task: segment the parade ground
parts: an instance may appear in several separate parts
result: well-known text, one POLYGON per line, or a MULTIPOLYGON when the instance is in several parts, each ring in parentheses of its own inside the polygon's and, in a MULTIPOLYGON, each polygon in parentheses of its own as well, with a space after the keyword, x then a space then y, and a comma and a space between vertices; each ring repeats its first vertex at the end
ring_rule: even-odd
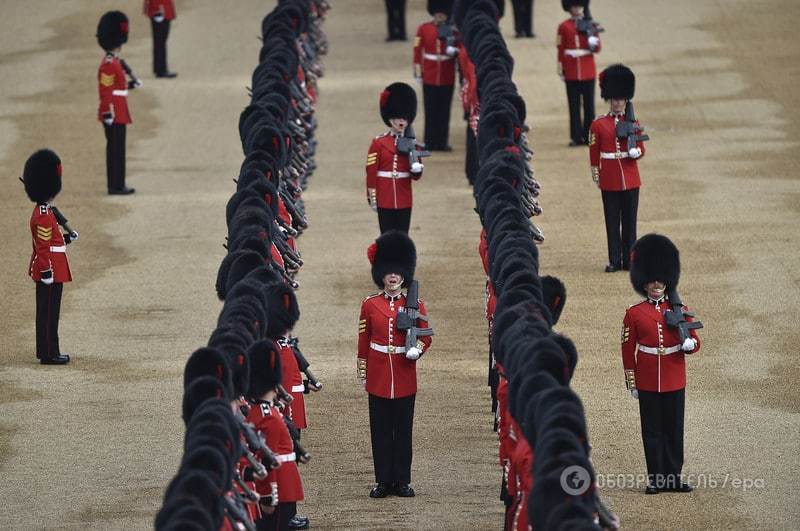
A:
MULTIPOLYGON (((258 58, 260 22, 275 2, 179 0, 169 43, 170 68, 180 74, 175 80, 156 79, 152 74, 150 29, 139 0, 100 3, 86 0, 0 1, 0 194, 3 282, 0 303, 0 485, 1 529, 149 529, 183 452, 182 373, 189 354, 206 343, 222 307, 213 289, 226 235, 225 211, 243 156, 237 127, 258 58), (61 347, 73 357, 68 366, 39 366, 34 353, 34 286, 27 274, 31 250, 28 222, 32 206, 18 180, 27 157, 42 146, 54 149, 63 161, 63 190, 56 202, 81 237, 68 248, 74 282, 65 285, 60 327, 61 347), (97 20, 106 9, 121 9, 132 19, 123 55, 145 85, 128 97, 133 121, 128 130, 128 184, 137 188, 134 196, 106 196, 103 130, 97 119, 97 68, 103 54, 95 39, 97 20)), ((702 351, 687 360, 685 472, 694 493, 644 496, 645 470, 637 403, 626 390, 618 343, 624 310, 639 300, 625 272, 606 274, 606 243, 600 194, 591 179, 586 147, 569 148, 566 93, 556 71, 555 27, 567 17, 557 0, 535 2, 535 39, 514 39, 510 5, 500 24, 515 62, 513 78, 527 104, 535 176, 542 185, 540 270, 563 279, 569 297, 556 329, 574 340, 580 356, 572 385, 584 401, 599 492, 626 529, 800 529, 796 482, 800 474, 799 254, 800 244, 800 109, 797 105, 800 47, 796 30, 800 3, 772 0, 592 2, 592 15, 606 27, 597 69, 622 61, 637 73, 636 112, 651 138, 639 166, 642 176, 638 232, 667 234, 682 251, 681 295, 704 323, 702 351)), ((364 197, 364 164, 371 138, 386 131, 378 111, 378 93, 393 80, 412 83, 412 42, 387 42, 383 1, 335 0, 324 26, 330 43, 317 109, 317 169, 304 196, 310 227, 298 241, 305 265, 298 277, 301 317, 295 333, 325 389, 307 398, 309 425, 302 442, 314 457, 301 467, 306 499, 298 508, 316 529, 501 529, 500 472, 486 377, 485 277, 477 250, 480 224, 464 171, 464 129, 458 98, 454 98, 449 153, 434 153, 416 187, 411 231, 418 253, 417 279, 437 336, 420 364, 414 433, 413 498, 369 499, 373 479, 366 394, 355 374, 359 302, 375 291, 365 250, 378 234, 377 218, 364 197)), ((427 17, 422 0, 410 0, 407 19, 410 36, 427 17)), ((597 113, 607 112, 598 92, 597 113)), ((416 132, 423 130, 421 102, 416 132)))

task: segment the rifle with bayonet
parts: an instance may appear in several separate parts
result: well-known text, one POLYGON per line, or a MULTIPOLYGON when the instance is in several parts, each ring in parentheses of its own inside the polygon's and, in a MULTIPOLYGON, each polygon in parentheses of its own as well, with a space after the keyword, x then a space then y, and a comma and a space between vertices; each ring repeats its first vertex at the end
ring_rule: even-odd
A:
POLYGON ((686 344, 687 340, 691 339, 690 330, 703 328, 703 323, 700 321, 688 321, 685 317, 695 317, 694 313, 685 311, 680 297, 676 289, 669 289, 667 294, 671 308, 664 313, 666 325, 678 329, 682 347, 686 344))
POLYGON ((78 232, 71 228, 68 224, 68 220, 61 212, 57 207, 51 205, 50 208, 54 215, 58 224, 63 227, 66 232, 64 236, 65 244, 69 244, 73 241, 77 240, 79 236, 78 232))
POLYGON ((434 331, 430 326, 423 328, 417 326, 417 320, 419 319, 429 324, 427 315, 423 314, 419 311, 419 288, 418 281, 413 280, 408 287, 405 306, 402 311, 398 313, 397 320, 397 329, 406 332, 406 341, 405 345, 407 350, 413 347, 416 347, 418 338, 425 336, 434 336, 434 331))
POLYGON ((322 389, 322 384, 309 369, 310 364, 299 348, 299 339, 295 337, 291 337, 288 342, 292 349, 300 371, 306 374, 307 380, 306 390, 318 391, 322 389))
POLYGON ((127 84, 128 89, 135 89, 141 87, 142 83, 138 77, 134 74, 131 68, 124 60, 120 58, 119 61, 124 71, 130 79, 127 84))

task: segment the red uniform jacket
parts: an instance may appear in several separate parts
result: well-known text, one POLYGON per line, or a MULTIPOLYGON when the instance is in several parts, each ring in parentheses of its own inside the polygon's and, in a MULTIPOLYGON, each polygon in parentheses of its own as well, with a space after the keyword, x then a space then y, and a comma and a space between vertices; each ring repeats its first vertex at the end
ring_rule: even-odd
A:
POLYGON ((559 74, 563 75, 566 81, 583 81, 596 79, 596 72, 594 54, 599 52, 601 48, 600 42, 594 50, 590 49, 587 35, 577 31, 575 20, 571 18, 561 23, 558 28, 556 43, 559 74))
POLYGON ((478 249, 479 254, 481 258, 484 270, 487 276, 485 292, 485 314, 486 318, 489 322, 489 329, 491 334, 491 324, 493 320, 493 315, 495 311, 496 303, 496 298, 494 288, 490 278, 489 277, 488 248, 488 242, 486 232, 482 228, 478 249))
POLYGON ((477 89, 477 80, 475 66, 471 60, 463 43, 458 43, 459 52, 457 56, 458 63, 461 76, 461 89, 460 93, 463 109, 466 115, 470 116, 478 104, 477 89))
POLYGON ((299 430, 307 428, 307 421, 304 400, 304 387, 302 377, 293 349, 286 338, 282 338, 277 341, 280 351, 281 363, 283 380, 281 385, 292 395, 293 400, 285 409, 289 418, 299 430))
POLYGON ((396 147, 397 137, 389 132, 374 138, 370 146, 366 163, 366 187, 376 189, 377 207, 391 209, 400 209, 411 208, 413 201, 411 180, 421 179, 422 173, 411 173, 409 157, 398 153, 396 147))
MULTIPOLYGON (((625 371, 634 371, 635 382, 634 387, 639 390, 658 392, 672 392, 686 387, 685 355, 697 352, 700 348, 700 342, 695 330, 690 331, 691 337, 697 341, 695 349, 685 354, 680 347, 681 343, 678 330, 665 324, 664 313, 671 308, 666 298, 658 304, 645 300, 628 308, 624 318, 622 332, 622 358, 625 371), (650 353, 642 351, 643 346, 646 349, 662 349, 658 352, 650 353)), ((687 321, 693 320, 687 316, 687 321)))
MULTIPOLYGON (((599 185, 601 190, 608 191, 622 191, 639 188, 641 184, 638 168, 637 159, 631 159, 628 154, 627 139, 616 137, 616 123, 625 116, 617 116, 609 113, 594 120, 590 127, 589 147, 590 165, 594 168, 599 168, 599 185)), ((636 142, 644 157, 645 147, 643 142, 636 142)))
POLYGON ((256 482, 258 492, 265 493, 271 493, 271 482, 277 482, 279 503, 302 501, 304 497, 303 487, 296 461, 293 442, 281 412, 269 404, 259 404, 251 408, 247 416, 247 421, 253 424, 258 431, 262 433, 269 448, 275 453, 280 465, 277 469, 270 471, 266 479, 256 482))
MULTIPOLYGON (((379 397, 393 399, 414 395, 417 391, 416 362, 405 358, 405 347, 406 333, 396 329, 397 314, 405 307, 405 295, 401 294, 393 298, 382 292, 362 300, 359 325, 358 358, 366 361, 366 392, 379 397)), ((431 336, 419 337, 417 347, 426 353, 431 343, 431 336)), ((419 313, 426 314, 424 303, 419 300, 419 313)), ((427 327, 427 322, 418 319, 417 327, 427 327)))
POLYGON ((421 72, 423 83, 427 85, 442 86, 450 86, 455 84, 455 74, 456 58, 446 54, 446 40, 438 38, 438 28, 432 21, 419 25, 414 43, 413 58, 415 72, 421 72))
POLYGON ((151 18, 160 12, 163 12, 165 19, 169 21, 176 18, 176 14, 174 4, 172 0, 144 0, 144 13, 151 18))
POLYGON ((514 531, 520 530, 525 531, 529 530, 528 519, 528 504, 533 481, 532 474, 533 453, 531 448, 525 437, 520 435, 513 454, 511 458, 512 466, 514 470, 517 483, 516 488, 516 495, 512 520, 511 530, 514 531))
POLYGON ((126 75, 118 58, 113 54, 107 53, 100 65, 98 72, 98 87, 99 97, 98 120, 102 122, 104 113, 114 112, 114 124, 128 124, 132 123, 127 104, 128 87, 126 75))
POLYGON ((32 254, 29 266, 29 274, 34 281, 40 281, 42 272, 50 270, 55 283, 64 283, 72 280, 66 253, 66 245, 54 214, 48 204, 39 204, 34 207, 30 221, 30 228, 32 236, 32 254))

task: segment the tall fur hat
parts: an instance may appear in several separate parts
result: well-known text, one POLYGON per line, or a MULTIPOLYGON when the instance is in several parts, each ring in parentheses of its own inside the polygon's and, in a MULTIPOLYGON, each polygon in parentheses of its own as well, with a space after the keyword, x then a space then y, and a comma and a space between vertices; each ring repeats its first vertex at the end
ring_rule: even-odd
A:
POLYGON ((386 87, 380 94, 379 106, 382 119, 387 126, 391 125, 389 121, 392 118, 405 118, 410 125, 415 120, 417 109, 417 98, 414 89, 406 83, 399 82, 395 82, 386 87))
POLYGON ((266 290, 268 298, 267 319, 267 336, 272 339, 276 339, 282 336, 289 330, 293 329, 300 315, 300 312, 296 296, 292 288, 287 284, 283 282, 279 282, 267 286, 266 290))
POLYGON ((403 276, 403 285, 407 287, 413 280, 416 264, 416 250, 413 242, 406 233, 395 230, 384 232, 368 249, 367 254, 372 265, 371 270, 373 280, 379 288, 384 289, 383 277, 390 273, 395 273, 403 276))
POLYGON ((569 11, 572 6, 580 6, 585 9, 589 4, 589 0, 562 0, 562 7, 564 11, 569 11))
POLYGON ((27 160, 24 167, 22 179, 25 191, 31 201, 38 203, 44 203, 58 194, 62 186, 62 168, 61 161, 56 153, 48 149, 42 149, 33 153, 27 160))
POLYGON ((629 68, 622 64, 615 64, 608 67, 599 74, 599 84, 601 92, 601 97, 605 100, 609 100, 613 98, 630 100, 633 99, 635 91, 635 75, 629 68))
POLYGON ((129 25, 129 21, 126 15, 120 11, 108 11, 100 19, 98 25, 96 35, 98 43, 104 50, 109 51, 119 47, 128 41, 129 25))
POLYGON ((194 379, 190 385, 185 389, 182 404, 182 417, 187 426, 194 413, 203 402, 210 399, 221 399, 225 401, 230 401, 231 397, 228 393, 223 384, 216 378, 209 376, 205 376, 194 379))
POLYGON ((434 15, 436 13, 443 13, 448 16, 452 13, 453 7, 453 0, 428 0, 427 5, 427 10, 430 15, 434 15))
POLYGON ((246 397, 259 399, 270 390, 278 386, 282 380, 282 372, 280 354, 276 349, 274 341, 266 340, 261 340, 254 343, 248 350, 247 354, 250 365, 250 384, 246 397))
POLYGON ((630 257, 630 277, 631 283, 637 292, 646 297, 645 284, 655 281, 660 281, 665 283, 668 290, 677 288, 680 275, 680 258, 678 249, 670 239, 662 235, 651 233, 638 239, 631 250, 630 257))
POLYGON ((224 355, 217 349, 210 347, 203 347, 195 351, 188 359, 184 371, 184 388, 188 387, 195 379, 205 376, 210 376, 215 378, 221 382, 227 391, 228 394, 232 396, 233 390, 231 371, 230 367, 224 355))

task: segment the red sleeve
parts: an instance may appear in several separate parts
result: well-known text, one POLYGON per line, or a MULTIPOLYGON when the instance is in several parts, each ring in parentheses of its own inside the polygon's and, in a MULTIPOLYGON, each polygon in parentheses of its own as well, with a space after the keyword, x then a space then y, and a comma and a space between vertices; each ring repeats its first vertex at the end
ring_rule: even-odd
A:
POLYGON ((556 39, 557 53, 558 71, 561 76, 564 72, 563 66, 564 54, 563 35, 563 23, 558 27, 556 39))
POLYGON ((50 248, 53 230, 60 230, 53 224, 48 216, 33 216, 30 225, 33 241, 33 245, 35 252, 35 262, 31 265, 36 271, 41 272, 52 270, 50 255, 50 248))
POLYGON ((116 81, 115 77, 116 75, 114 70, 111 66, 111 64, 104 61, 101 65, 98 72, 98 89, 100 102, 99 111, 101 115, 112 111, 112 95, 116 81))
MULTIPOLYGON (((637 146, 641 151, 641 156, 638 158, 641 159, 645 154, 645 145, 643 141, 639 141, 637 142, 637 146)), ((637 126, 640 125, 638 120, 635 122, 637 126)))
POLYGON ((623 367, 626 372, 635 370, 636 364, 636 348, 638 340, 638 335, 635 320, 632 315, 631 308, 626 313, 623 321, 623 325, 621 333, 621 347, 623 367))
POLYGON ((415 66, 415 71, 417 75, 421 75, 422 63, 422 31, 423 25, 419 25, 414 41, 413 52, 413 63, 415 66))
POLYGON ((488 243, 486 234, 485 229, 482 229, 480 236, 480 239, 478 247, 478 251, 481 258, 484 270, 487 275, 489 274, 488 251, 488 243))
POLYGON ((358 349, 357 354, 358 358, 366 360, 369 348, 371 333, 367 306, 368 302, 364 300, 361 306, 359 321, 358 349))
MULTIPOLYGON (((421 349, 423 353, 427 352, 432 342, 432 336, 422 336, 418 338, 417 343, 418 348, 420 348, 420 343, 422 344, 421 349)), ((427 316, 427 312, 424 303, 420 298, 419 303, 419 310, 420 314, 427 316)), ((417 322, 417 326, 422 328, 428 327, 428 321, 418 317, 417 322)))
POLYGON ((597 136, 598 128, 597 121, 593 121, 590 127, 589 143, 589 147, 590 167, 599 167, 600 163, 600 149, 598 140, 597 136))
POLYGON ((370 145, 366 162, 366 188, 376 188, 377 180, 377 174, 379 163, 379 144, 378 139, 374 139, 370 145))

